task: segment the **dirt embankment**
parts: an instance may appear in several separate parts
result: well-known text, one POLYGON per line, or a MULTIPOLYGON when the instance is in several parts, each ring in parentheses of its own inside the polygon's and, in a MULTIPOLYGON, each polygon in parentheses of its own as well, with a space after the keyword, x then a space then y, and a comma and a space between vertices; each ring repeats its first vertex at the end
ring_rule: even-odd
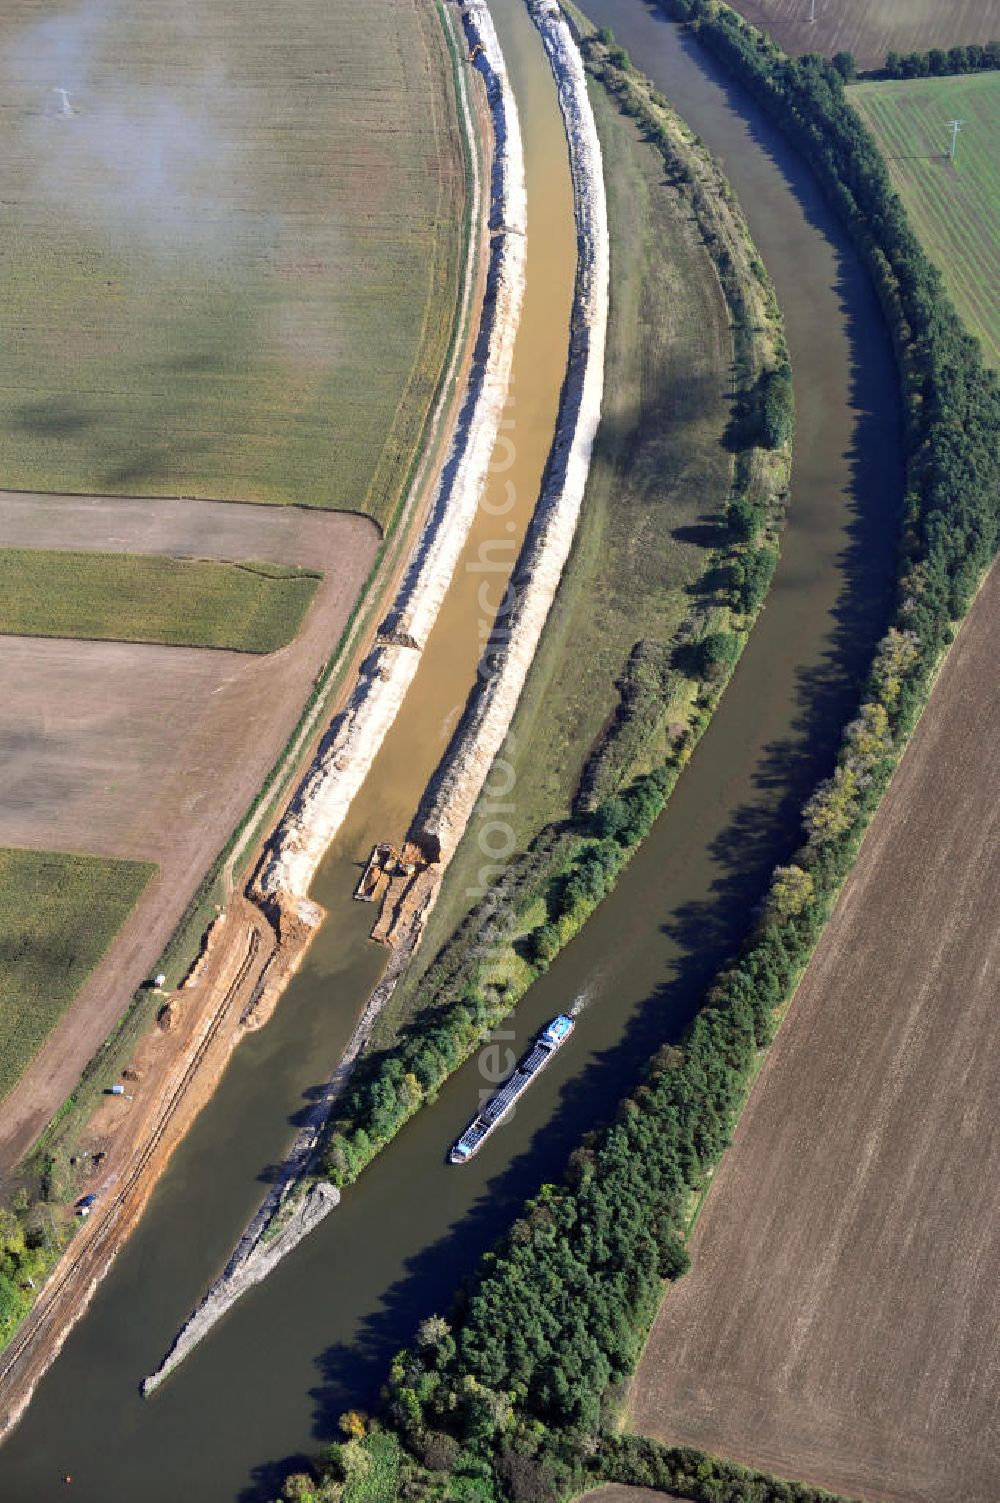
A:
POLYGON ((502 55, 489 12, 482 0, 475 0, 464 10, 464 25, 470 53, 479 47, 475 65, 485 79, 493 121, 494 152, 490 190, 490 259, 483 310, 466 395, 426 525, 415 548, 400 589, 345 711, 334 723, 271 842, 254 881, 254 891, 266 904, 294 904, 306 896, 320 863, 367 774, 418 668, 419 659, 448 587, 484 487, 507 396, 525 281, 526 197, 520 127, 502 55))
POLYGON ((131 1072, 138 1084, 123 1098, 109 1098, 93 1118, 91 1142, 104 1152, 99 1179, 91 1183, 98 1202, 43 1289, 24 1324, 0 1356, 0 1437, 15 1423, 29 1401, 35 1384, 55 1357, 138 1220, 163 1167, 209 1095, 239 1037, 248 999, 258 996, 266 968, 277 955, 276 936, 258 909, 243 899, 234 899, 224 920, 217 920, 202 959, 194 966, 187 983, 168 1002, 162 1025, 147 1036, 133 1060, 131 1072))
POLYGON ((568 143, 578 241, 578 262, 571 318, 567 371, 554 441, 541 494, 509 591, 510 609, 494 634, 500 644, 487 654, 482 673, 451 745, 428 790, 413 827, 413 836, 432 860, 443 868, 453 855, 507 731, 533 659, 573 541, 582 502, 601 411, 609 288, 609 241, 601 149, 589 98, 581 53, 558 6, 551 0, 531 0, 529 7, 555 74, 568 143))

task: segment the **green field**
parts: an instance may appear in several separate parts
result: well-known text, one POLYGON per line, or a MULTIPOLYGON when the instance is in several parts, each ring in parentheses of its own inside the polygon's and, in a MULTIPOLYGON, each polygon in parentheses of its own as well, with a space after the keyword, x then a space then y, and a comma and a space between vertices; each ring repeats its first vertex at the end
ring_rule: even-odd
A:
POLYGON ((0 1099, 8 1093, 109 945, 156 869, 147 863, 49 852, 0 849, 0 1049, 0 1099))
POLYGON ((952 298, 970 330, 981 339, 985 360, 1000 368, 1000 72, 952 77, 868 83, 851 87, 849 97, 873 131, 885 155, 889 169, 922 244, 943 275, 952 298), (951 134, 947 121, 964 120, 953 165, 947 158, 951 134))
POLYGON ((267 563, 235 563, 120 554, 81 553, 52 550, 0 549, 0 632, 7 634, 123 641, 225 649, 258 654, 274 652, 296 636, 322 576, 293 566, 267 563))
POLYGON ((449 56, 440 19, 429 0, 286 0, 282 6, 248 0, 13 0, 0 17, 0 197, 5 209, 0 265, 0 485, 21 490, 214 497, 364 510, 384 523, 392 511, 449 345, 461 259, 465 186, 449 56))

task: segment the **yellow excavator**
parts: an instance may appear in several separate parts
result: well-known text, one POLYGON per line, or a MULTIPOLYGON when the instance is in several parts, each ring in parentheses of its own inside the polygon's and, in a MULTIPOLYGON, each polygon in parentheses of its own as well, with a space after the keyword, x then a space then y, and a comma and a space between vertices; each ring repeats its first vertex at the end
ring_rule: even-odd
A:
POLYGON ((470 64, 474 62, 479 53, 483 52, 484 48, 482 43, 477 43, 473 49, 467 60, 470 64))

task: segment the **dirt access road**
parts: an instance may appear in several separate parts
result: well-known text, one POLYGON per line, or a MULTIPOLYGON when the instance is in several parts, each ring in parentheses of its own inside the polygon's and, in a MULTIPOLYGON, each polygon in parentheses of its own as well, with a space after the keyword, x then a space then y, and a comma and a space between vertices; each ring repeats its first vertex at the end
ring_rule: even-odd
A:
POLYGON ((57 1354, 120 1247, 137 1222, 160 1173, 212 1089, 243 1029, 248 996, 259 995, 268 965, 275 957, 274 935, 255 906, 238 896, 231 901, 217 942, 209 947, 195 984, 171 1000, 172 1027, 152 1030, 142 1041, 132 1063, 138 1080, 126 1098, 107 1100, 92 1117, 90 1144, 106 1156, 87 1186, 98 1201, 39 1296, 23 1326, 0 1355, 0 1390, 5 1394, 0 1416, 0 1436, 15 1422, 30 1399, 35 1384, 57 1354))
POLYGON ((994 1188, 1000 1176, 1000 1013, 1000 814, 995 757, 1000 731, 1000 690, 996 646, 1000 612, 1000 569, 995 569, 961 632, 752 1095, 694 1232, 692 1270, 666 1298, 632 1388, 630 1427, 670 1443, 689 1444, 843 1492, 909 1503, 994 1503, 1000 1495, 1000 1364, 1000 1220, 994 1188))
POLYGON ((349 514, 212 502, 0 495, 0 531, 10 544, 274 561, 319 567, 324 576, 299 634, 285 649, 261 658, 229 652, 121 643, 4 637, 0 670, 0 844, 154 860, 160 868, 111 947, 0 1110, 0 1171, 11 1167, 74 1087, 82 1070, 119 1017, 128 998, 154 965, 203 875, 254 798, 294 727, 315 679, 340 638, 378 549, 379 531, 369 519, 349 514))

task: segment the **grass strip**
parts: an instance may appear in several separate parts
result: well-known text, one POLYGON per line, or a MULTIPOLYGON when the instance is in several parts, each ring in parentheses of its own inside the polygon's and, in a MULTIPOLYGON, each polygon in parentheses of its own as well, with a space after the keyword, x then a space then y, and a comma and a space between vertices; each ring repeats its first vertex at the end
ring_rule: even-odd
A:
POLYGON ((6 848, 0 852, 0 1098, 7 1094, 110 944, 156 869, 152 864, 93 856, 6 848))
POLYGON ((287 645, 297 634, 323 574, 291 565, 249 562, 234 563, 143 555, 4 548, 0 552, 0 633, 222 649, 252 654, 267 654, 287 645))

